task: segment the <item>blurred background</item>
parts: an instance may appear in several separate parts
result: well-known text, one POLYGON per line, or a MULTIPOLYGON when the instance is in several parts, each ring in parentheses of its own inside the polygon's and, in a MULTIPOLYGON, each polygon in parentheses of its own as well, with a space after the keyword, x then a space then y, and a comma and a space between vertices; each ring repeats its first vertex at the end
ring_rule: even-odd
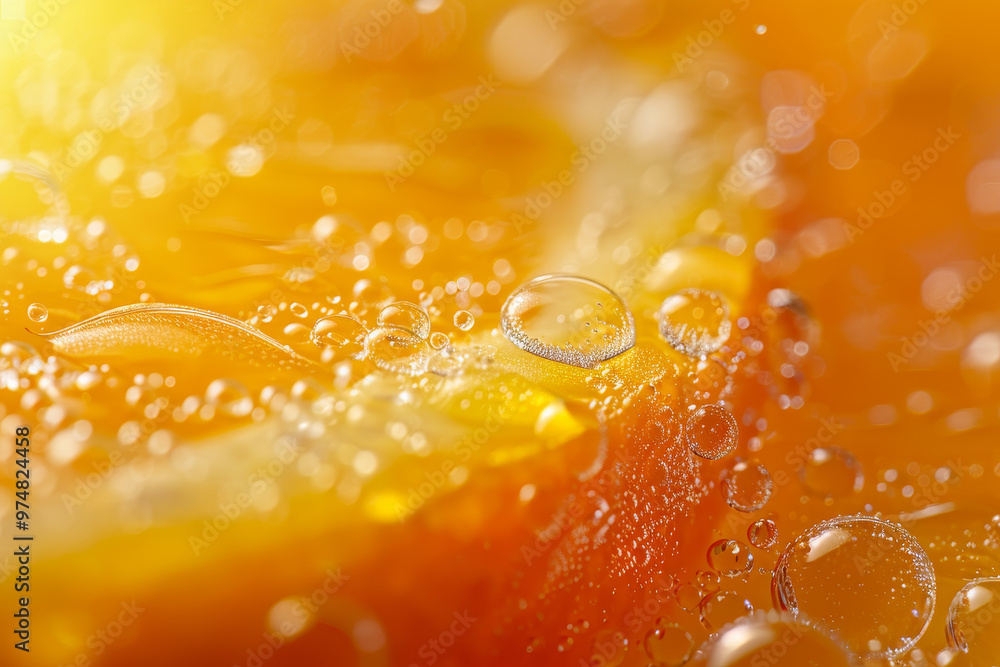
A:
POLYGON ((0 463, 0 568, 6 624, 16 610, 16 436, 30 428, 31 651, 17 650, 7 628, 0 663, 14 665, 557 665, 806 664, 785 654, 797 647, 819 664, 998 665, 1000 565, 998 231, 1000 227, 1000 80, 994 3, 905 0, 806 4, 781 1, 556 0, 536 3, 444 0, 121 2, 2 0, 0 4, 0 463), (923 559, 874 557, 856 572, 831 566, 811 583, 824 610, 872 609, 885 636, 901 638, 895 654, 857 656, 861 625, 802 625, 794 641, 724 654, 726 628, 765 628, 779 638, 790 621, 760 616, 782 603, 771 592, 772 570, 785 547, 817 521, 862 512, 896 520, 926 553, 936 597, 911 628, 889 594, 864 596, 866 576, 918 587, 928 582, 923 559), (526 280, 557 272, 596 280, 620 297, 576 286, 565 298, 622 305, 634 320, 634 348, 591 369, 532 355, 503 334, 502 304, 526 280), (666 297, 686 288, 713 290, 725 304, 726 345, 691 356, 667 344, 656 312, 666 297), (736 430, 732 453, 715 462, 689 453, 690 415, 709 403, 725 406, 736 430), (981 611, 964 649, 956 636, 970 608, 981 611), (958 591, 981 579, 975 605, 958 591))

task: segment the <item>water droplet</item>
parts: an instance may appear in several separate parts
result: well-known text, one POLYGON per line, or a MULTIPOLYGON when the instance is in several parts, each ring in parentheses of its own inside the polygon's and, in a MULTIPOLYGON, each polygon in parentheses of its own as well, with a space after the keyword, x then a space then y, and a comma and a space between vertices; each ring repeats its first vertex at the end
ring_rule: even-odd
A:
POLYGON ((299 322, 291 322, 283 328, 283 333, 285 338, 285 342, 296 345, 305 343, 310 340, 311 331, 309 327, 299 322))
POLYGON ((749 540, 752 545, 760 549, 766 549, 771 547, 777 542, 778 534, 776 524, 771 519, 761 519, 756 521, 748 527, 747 535, 749 540))
POLYGON ((762 508, 769 501, 773 488, 773 484, 770 474, 764 466, 756 462, 749 462, 740 460, 723 473, 721 483, 722 492, 728 504, 733 508, 742 512, 754 512, 762 508))
POLYGON ((365 305, 373 307, 379 307, 385 305, 392 297, 387 287, 380 282, 376 282, 368 279, 360 279, 355 284, 352 291, 354 298, 365 305))
POLYGON ((800 667, 804 665, 822 665, 832 667, 848 667, 854 663, 843 647, 821 631, 786 614, 759 611, 740 619, 711 638, 697 651, 698 663, 715 667, 756 667, 760 665, 771 667, 800 667))
POLYGON ((799 471, 799 478, 806 491, 812 495, 831 498, 845 496, 862 489, 864 482, 863 468, 852 454, 839 447, 816 447, 809 454, 804 465, 799 471))
POLYGON ((776 607, 790 612, 797 617, 801 614, 831 630, 846 643, 849 649, 865 660, 892 658, 912 648, 927 628, 934 608, 936 591, 932 565, 921 545, 900 526, 872 516, 843 516, 814 525, 788 545, 778 560, 772 580, 772 596, 776 607))
POLYGON ((448 335, 441 332, 435 332, 430 335, 429 340, 430 346, 436 350, 440 350, 447 346, 450 342, 450 339, 448 335))
POLYGON ((996 665, 1000 659, 1000 578, 984 578, 970 582, 961 589, 952 600, 947 617, 947 635, 950 645, 970 655, 973 664, 982 665, 996 665))
POLYGON ((696 582, 702 592, 709 593, 715 591, 720 587, 720 578, 717 572, 709 570, 699 570, 696 574, 696 582))
POLYGON ((301 318, 305 318, 309 315, 309 311, 307 307, 300 303, 294 301, 289 307, 290 312, 297 317, 301 318))
POLYGON ((368 332, 362 323, 351 317, 340 315, 336 315, 319 319, 313 326, 310 336, 313 343, 324 350, 331 349, 335 351, 358 359, 363 358, 365 341, 368 332))
POLYGON ((708 549, 707 556, 709 565, 722 575, 730 577, 738 577, 749 571, 753 565, 753 557, 748 546, 737 540, 724 540, 715 541, 708 549))
POLYGON ((635 342, 635 330, 632 315, 622 300, 605 286, 587 279, 565 275, 546 275, 534 279, 515 290, 503 305, 501 316, 501 328, 506 337, 520 349, 547 359, 584 368, 592 368, 602 361, 612 358, 632 348, 635 342))
POLYGON ((716 630, 752 611, 753 607, 744 596, 729 590, 720 590, 704 598, 699 605, 699 618, 705 628, 711 630, 716 630))
POLYGON ((422 339, 426 339, 430 332, 430 320, 425 310, 418 305, 410 302, 397 302, 384 307, 378 314, 377 322, 379 326, 388 327, 398 327, 412 332, 422 339))
POLYGON ((691 357, 701 357, 716 351, 728 340, 731 330, 728 307, 719 295, 711 291, 688 288, 680 291, 664 300, 657 314, 661 336, 677 350, 691 357))
POLYGON ((468 331, 475 325, 475 317, 468 311, 464 310, 460 310, 455 313, 453 319, 454 325, 462 331, 468 331))
POLYGON ((664 622, 659 618, 654 627, 644 636, 643 647, 647 656, 658 667, 663 666, 674 667, 682 665, 690 658, 693 648, 693 642, 690 634, 678 625, 664 622))
POLYGON ((714 460, 724 457, 734 450, 737 442, 738 431, 735 418, 727 411, 717 405, 705 405, 694 411, 688 419, 685 427, 686 439, 688 445, 694 453, 703 458, 714 460))
POLYGON ((33 303, 28 306, 27 313, 30 320, 39 323, 44 322, 48 316, 48 310, 42 303, 33 303))
POLYGON ((241 383, 235 380, 224 378, 213 380, 206 389, 205 398, 206 404, 211 405, 224 414, 235 417, 243 417, 250 414, 254 405, 248 389, 241 383))
POLYGON ((679 585, 675 591, 674 596, 678 606, 685 610, 690 611, 696 608, 704 596, 704 593, 698 585, 689 582, 679 585))
POLYGON ((410 330, 397 327, 381 327, 372 331, 365 340, 365 348, 367 355, 376 365, 385 370, 408 375, 421 375, 427 368, 430 353, 428 342, 410 330))

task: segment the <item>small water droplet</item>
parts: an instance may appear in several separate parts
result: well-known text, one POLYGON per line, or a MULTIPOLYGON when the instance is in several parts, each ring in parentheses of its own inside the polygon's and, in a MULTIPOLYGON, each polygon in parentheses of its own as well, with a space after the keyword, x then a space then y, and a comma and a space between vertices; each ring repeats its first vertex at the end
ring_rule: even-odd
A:
POLYGON ((743 575, 752 568, 754 559, 748 546, 737 540, 724 540, 715 541, 708 549, 707 558, 710 566, 724 576, 735 577, 743 575))
POLYGON ((643 647, 647 657, 658 666, 677 667, 684 664, 690 658, 693 648, 693 641, 691 635, 677 624, 667 623, 659 618, 653 628, 647 632, 643 640, 643 647))
POLYGON ((440 350, 447 346, 450 342, 450 339, 448 335, 441 332, 435 332, 430 335, 429 340, 430 346, 436 350, 440 350))
POLYGON ((475 325, 475 317, 468 311, 464 310, 460 310, 455 313, 453 319, 454 325, 462 331, 468 331, 475 325))
POLYGON ((254 406, 254 402, 247 387, 235 380, 226 378, 219 378, 210 383, 205 392, 205 402, 224 414, 235 417, 243 417, 250 414, 254 406))
POLYGON ((30 320, 39 323, 44 322, 48 317, 48 310, 42 303, 33 303, 28 306, 27 313, 30 320))
POLYGON ((635 330, 632 315, 622 300, 605 286, 587 279, 568 275, 544 275, 529 281, 513 292, 503 305, 501 316, 501 328, 506 337, 520 349, 547 359, 584 368, 593 368, 599 363, 631 349, 635 343, 635 330))
POLYGON ((322 188, 321 193, 324 204, 328 206, 334 206, 337 202, 337 194, 335 189, 331 186, 327 185, 322 188))
POLYGON ((954 647, 968 654, 973 664, 999 664, 995 661, 1000 655, 1000 597, 1000 577, 978 579, 967 584, 954 596, 949 609, 947 623, 947 634, 949 643, 954 647))
POLYGON ((317 320, 311 331, 310 338, 314 344, 324 350, 333 349, 338 357, 341 354, 351 356, 358 359, 363 358, 365 341, 368 331, 361 322, 351 317, 340 315, 335 315, 317 320))
POLYGON ((852 454, 838 447, 828 446, 814 448, 809 454, 804 465, 799 471, 799 478, 806 491, 814 496, 830 498, 845 496, 861 490, 864 484, 864 476, 862 467, 852 454))
POLYGON ((606 628, 596 632, 592 645, 592 655, 590 664, 594 666, 607 667, 617 667, 624 662, 629 642, 623 631, 610 628, 606 628))
POLYGON ((691 357, 701 357, 716 351, 728 340, 731 330, 728 306, 719 295, 711 291, 689 288, 680 291, 664 300, 657 314, 660 332, 663 338, 677 350, 691 357))
POLYGON ((703 458, 713 460, 721 458, 733 451, 737 442, 738 431, 735 418, 727 411, 717 405, 705 405, 694 411, 688 419, 685 427, 686 439, 688 445, 694 453, 703 458))
POLYGON ((290 312, 297 317, 301 318, 305 318, 309 315, 309 311, 307 307, 300 303, 294 301, 289 307, 290 312))
POLYGON ((409 302, 397 302, 384 307, 378 314, 377 320, 378 326, 389 327, 397 327, 411 331, 422 339, 426 339, 430 332, 430 320, 425 310, 419 305, 409 302))
POLYGON ((747 535, 749 540, 752 545, 760 549, 766 549, 771 547, 777 542, 778 534, 776 524, 770 519, 761 519, 756 521, 748 527, 747 535))
POLYGON ((426 340, 409 330, 397 327, 386 326, 375 329, 366 337, 365 346, 367 355, 376 365, 385 370, 408 375, 419 375, 426 371, 430 354, 429 346, 426 340))
POLYGON ((728 504, 733 508, 742 512, 754 512, 762 508, 769 501, 773 488, 773 483, 770 475, 766 468, 759 463, 740 460, 723 473, 721 483, 722 492, 728 504))
POLYGON ((699 605, 699 618, 704 627, 710 630, 716 630, 754 610, 753 607, 744 596, 729 590, 720 590, 703 599, 699 605))

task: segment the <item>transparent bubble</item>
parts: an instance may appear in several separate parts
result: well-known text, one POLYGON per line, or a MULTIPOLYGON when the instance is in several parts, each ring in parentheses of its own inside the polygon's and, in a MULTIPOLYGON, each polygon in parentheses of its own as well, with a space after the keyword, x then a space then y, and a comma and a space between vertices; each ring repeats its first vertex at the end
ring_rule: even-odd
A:
POLYGON ((643 640, 643 648, 648 658, 657 666, 668 666, 673 667, 683 665, 690 657, 693 650, 693 641, 691 635, 679 625, 665 622, 658 618, 652 629, 648 631, 643 640))
POLYGON ((747 533, 748 539, 752 545, 760 549, 767 549, 773 546, 777 542, 778 534, 777 528, 774 522, 770 519, 761 519, 756 521, 748 527, 747 533))
POLYGON ((297 322, 291 322, 282 329, 286 342, 297 345, 306 343, 310 340, 311 334, 311 329, 304 324, 297 322))
POLYGON ((40 323, 45 321, 48 317, 48 310, 42 303, 33 303, 28 306, 27 313, 28 316, 31 321, 40 323))
POLYGON ((702 600, 699 605, 699 618, 705 628, 712 630, 716 630, 754 610, 749 601, 742 595, 730 590, 721 590, 713 593, 702 600))
POLYGON ((629 643, 627 638, 622 631, 611 628, 606 628, 595 633, 592 648, 591 664, 606 667, 617 667, 624 662, 629 643))
POLYGON ((210 383, 205 392, 205 403, 214 407, 221 413, 235 417, 243 417, 250 414, 254 407, 254 403, 249 391, 246 386, 236 380, 225 378, 219 378, 210 383))
POLYGON ((295 316, 301 318, 305 318, 309 315, 309 311, 307 307, 302 304, 297 302, 293 302, 289 307, 290 312, 295 316))
POLYGON ((450 342, 450 339, 448 335, 441 332, 435 332, 430 335, 429 340, 430 346, 436 350, 440 350, 447 346, 450 342))
POLYGON ((935 579, 931 562, 920 544, 900 526, 876 517, 858 515, 839 517, 814 525, 788 545, 779 558, 772 580, 772 596, 776 607, 806 617, 828 629, 845 642, 850 650, 865 660, 892 658, 913 647, 928 626, 935 604, 935 579))
POLYGON ((689 288, 680 291, 664 300, 657 314, 661 336, 672 346, 679 351, 691 357, 701 357, 716 351, 728 340, 731 330, 728 306, 719 295, 711 291, 689 288))
POLYGON ((406 375, 420 375, 427 370, 430 353, 428 342, 409 329, 389 326, 376 328, 365 339, 365 348, 368 358, 382 369, 406 375))
POLYGON ((631 349, 635 343, 635 330, 632 315, 622 300, 608 288, 598 283, 583 278, 565 275, 546 275, 534 279, 516 289, 504 303, 501 314, 501 328, 506 337, 519 348, 546 359, 584 368, 593 368, 599 363, 631 349))
POLYGON ((723 473, 721 483, 722 492, 728 504, 733 508, 742 512, 754 512, 762 508, 769 501, 773 488, 773 483, 770 475, 766 468, 760 463, 740 460, 723 473))
POLYGON ((361 322, 351 317, 340 315, 335 315, 319 319, 314 325, 310 334, 310 338, 314 344, 325 350, 331 349, 338 353, 334 356, 344 355, 360 359, 364 356, 365 339, 369 333, 361 322))
POLYGON ((464 310, 460 310, 455 313, 453 319, 454 325, 462 331, 468 331, 475 325, 475 317, 468 311, 464 310))
POLYGON ((377 320, 378 325, 384 327, 397 327, 411 331, 422 339, 426 339, 430 333, 430 320, 425 310, 419 305, 409 302, 397 302, 384 307, 379 313, 377 320))
POLYGON ((953 599, 949 609, 947 621, 947 634, 949 643, 954 647, 968 654, 970 664, 986 666, 1000 665, 1000 578, 984 578, 970 582, 959 591, 953 599))
POLYGON ((716 667, 802 667, 806 665, 822 665, 826 667, 848 667, 855 664, 843 646, 820 630, 786 613, 757 611, 738 620, 707 640, 695 655, 695 664, 716 667))
POLYGON ((831 446, 814 448, 809 454, 804 465, 799 471, 799 478, 804 488, 809 494, 820 497, 842 497, 861 490, 864 483, 864 476, 862 467, 852 454, 840 448, 831 446))
POLYGON ((689 582, 678 586, 674 593, 675 600, 679 607, 685 610, 690 611, 696 608, 703 598, 705 594, 701 587, 695 583, 689 582))
POLYGON ((376 307, 380 307, 388 303, 392 297, 390 291, 383 283, 364 278, 357 281, 353 287, 352 293, 354 298, 359 302, 367 306, 376 307))
POLYGON ((687 420, 685 430, 686 440, 688 445, 694 453, 703 458, 714 460, 721 458, 731 453, 737 444, 738 431, 735 418, 721 407, 714 405, 705 405, 694 411, 687 420))
POLYGON ((753 557, 748 546, 737 540, 722 539, 715 542, 708 548, 707 559, 710 566, 722 575, 730 577, 738 577, 749 571, 753 565, 753 557))

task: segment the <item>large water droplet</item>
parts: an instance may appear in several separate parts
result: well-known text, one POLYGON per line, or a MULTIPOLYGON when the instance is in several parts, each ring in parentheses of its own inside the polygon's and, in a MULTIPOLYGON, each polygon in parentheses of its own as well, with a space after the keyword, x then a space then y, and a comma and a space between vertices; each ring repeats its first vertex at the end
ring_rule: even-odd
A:
POLYGON ((340 315, 336 315, 319 319, 313 326, 310 336, 312 342, 324 350, 331 349, 336 350, 337 356, 341 354, 359 358, 364 357, 364 346, 368 331, 361 322, 351 317, 340 315))
POLYGON ((39 323, 44 322, 48 316, 48 310, 42 303, 33 303, 28 306, 27 313, 30 320, 39 323))
POLYGON ((632 316, 623 301, 608 288, 591 280, 567 275, 546 275, 534 279, 518 288, 505 302, 501 314, 501 329, 508 339, 521 349, 547 359, 584 368, 593 368, 599 363, 631 349, 635 343, 635 330, 632 316))
POLYGON ((648 631, 643 640, 643 647, 648 658, 658 667, 676 667, 684 664, 689 659, 693 649, 693 642, 690 634, 678 625, 658 620, 654 627, 648 631))
POLYGON ((735 418, 721 407, 714 405, 705 405, 694 411, 687 420, 685 430, 686 440, 688 445, 694 453, 703 458, 713 460, 721 458, 733 451, 737 442, 738 431, 735 418))
POLYGON ((735 509, 742 512, 754 512, 762 508, 770 498, 773 488, 773 484, 770 474, 764 466, 756 462, 741 461, 736 462, 732 467, 723 473, 721 484, 723 494, 728 504, 735 509))
POLYGON ((717 667, 800 667, 804 665, 820 665, 832 667, 847 667, 853 663, 844 647, 821 631, 789 615, 773 612, 756 612, 739 620, 708 640, 696 653, 696 664, 717 667))
POLYGON ((906 531, 896 524, 872 516, 843 516, 814 525, 788 545, 777 563, 772 581, 772 594, 775 606, 823 625, 843 640, 849 649, 865 660, 892 658, 913 647, 929 625, 935 602, 935 580, 931 562, 920 544, 906 531))
POLYGON ((410 302, 397 302, 384 307, 379 313, 377 319, 378 325, 384 327, 397 327, 411 331, 422 339, 427 338, 430 333, 431 324, 426 311, 418 305, 410 302))
POLYGON ((365 347, 367 355, 376 365, 385 370, 408 375, 420 375, 426 371, 430 354, 428 342, 410 330, 397 327, 381 327, 372 331, 365 340, 365 347))
POLYGON ((950 606, 947 622, 947 632, 949 643, 954 647, 969 654, 970 664, 986 666, 1000 665, 1000 578, 984 578, 970 582, 957 593, 950 606))
POLYGON ((688 288, 680 291, 664 300, 657 314, 660 332, 664 339, 680 352, 693 357, 701 357, 716 351, 728 340, 731 330, 728 307, 719 295, 711 291, 688 288))
POLYGON ((861 465, 852 454, 840 448, 830 446, 816 448, 811 451, 799 473, 800 480, 806 491, 812 495, 829 498, 845 496, 863 489, 864 477, 861 465))
POLYGON ((748 546, 737 540, 724 540, 715 541, 708 549, 707 556, 709 565, 722 575, 730 577, 738 577, 749 571, 753 565, 753 557, 748 546))

